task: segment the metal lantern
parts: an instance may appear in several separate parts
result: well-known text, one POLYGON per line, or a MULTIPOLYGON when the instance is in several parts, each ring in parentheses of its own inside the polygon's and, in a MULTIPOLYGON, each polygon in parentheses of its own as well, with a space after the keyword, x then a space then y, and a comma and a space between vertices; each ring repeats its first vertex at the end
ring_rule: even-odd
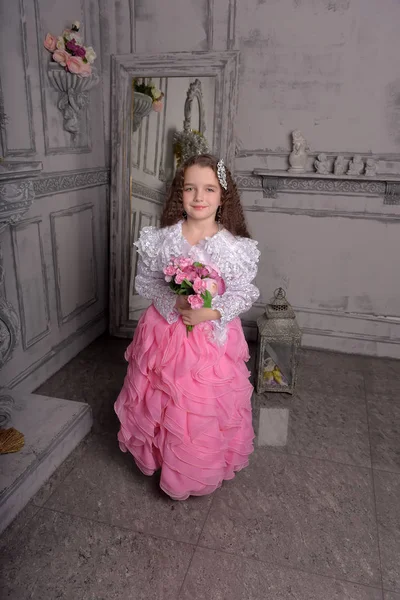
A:
POLYGON ((274 299, 266 307, 265 313, 257 319, 259 337, 258 341, 257 376, 256 389, 257 393, 270 392, 293 393, 295 385, 298 360, 298 353, 301 343, 301 331, 296 321, 293 309, 286 298, 286 293, 281 287, 274 291, 274 299))

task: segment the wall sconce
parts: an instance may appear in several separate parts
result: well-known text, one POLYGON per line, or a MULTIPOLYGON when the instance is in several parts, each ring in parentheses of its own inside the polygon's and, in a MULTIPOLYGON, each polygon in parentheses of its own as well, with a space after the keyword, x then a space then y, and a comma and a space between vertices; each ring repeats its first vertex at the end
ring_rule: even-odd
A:
POLYGON ((48 67, 48 74, 50 82, 53 88, 61 94, 57 105, 63 115, 64 121, 63 128, 74 136, 78 133, 80 128, 79 117, 79 112, 88 102, 88 97, 87 93, 99 83, 100 77, 94 69, 89 77, 81 77, 75 73, 71 73, 62 68, 57 64, 50 63, 48 67))

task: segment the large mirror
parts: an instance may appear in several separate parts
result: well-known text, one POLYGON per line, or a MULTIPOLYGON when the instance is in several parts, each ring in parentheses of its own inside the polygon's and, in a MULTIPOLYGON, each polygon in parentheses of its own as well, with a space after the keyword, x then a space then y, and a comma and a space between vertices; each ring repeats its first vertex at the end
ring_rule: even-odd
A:
POLYGON ((236 110, 238 53, 231 51, 218 53, 178 53, 156 56, 130 55, 113 57, 112 140, 111 206, 110 331, 113 335, 131 337, 138 319, 149 302, 136 294, 134 286, 137 258, 133 244, 142 228, 147 225, 158 226, 167 189, 181 161, 193 152, 193 147, 208 150, 223 158, 232 170, 234 159, 234 136, 232 125, 236 110))

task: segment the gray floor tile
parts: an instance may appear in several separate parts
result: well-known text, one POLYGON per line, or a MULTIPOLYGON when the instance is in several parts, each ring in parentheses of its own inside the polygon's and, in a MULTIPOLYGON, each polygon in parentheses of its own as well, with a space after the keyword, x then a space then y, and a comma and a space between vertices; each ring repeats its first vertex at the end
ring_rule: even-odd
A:
POLYGON ((60 466, 34 496, 32 499, 32 503, 39 507, 44 505, 49 498, 64 480, 74 467, 82 458, 86 450, 92 439, 92 433, 81 442, 60 466))
POLYGON ((136 467, 130 454, 120 452, 115 436, 94 436, 83 457, 47 502, 46 507, 72 514, 135 530, 185 542, 196 543, 198 539, 208 512, 212 497, 189 498, 186 502, 174 502, 159 490, 157 474, 150 478, 142 474, 136 467))
POLYGON ((364 381, 364 372, 350 369, 350 365, 341 369, 331 365, 325 365, 324 367, 310 366, 306 364, 300 363, 296 388, 299 393, 306 392, 321 392, 327 397, 333 397, 340 395, 350 397, 355 396, 363 396, 365 392, 364 381))
POLYGON ((386 592, 385 590, 384 595, 384 600, 400 600, 400 594, 395 593, 391 592, 386 592))
POLYGON ((23 534, 23 530, 39 511, 39 507, 35 505, 31 500, 10 524, 2 534, 0 537, 0 552, 7 551, 7 549, 15 538, 20 539, 23 534))
POLYGON ((201 546, 225 551, 252 558, 370 585, 379 585, 380 580, 378 550, 371 474, 369 470, 289 456, 258 449, 249 467, 216 493, 200 542, 201 546))
POLYGON ((374 475, 378 522, 383 585, 384 589, 400 592, 400 475, 396 474, 379 472, 375 471, 374 475))
POLYGON ((92 407, 94 422, 93 431, 97 433, 102 432, 118 432, 118 420, 114 412, 113 406, 121 389, 127 369, 126 363, 115 364, 113 363, 89 360, 83 360, 76 358, 38 388, 35 393, 77 401, 86 402, 92 407))
POLYGON ((179 600, 249 600, 265 600, 270 598, 274 600, 382 600, 382 594, 380 590, 284 568, 276 568, 266 563, 235 557, 216 551, 198 548, 195 553, 179 600))
POLYGON ((323 369, 327 368, 339 371, 345 370, 364 371, 368 368, 368 357, 358 355, 330 352, 308 348, 302 348, 300 352, 300 364, 323 369))
POLYGON ((400 472, 400 393, 393 392, 389 393, 372 393, 367 391, 367 400, 371 445, 372 463, 373 467, 377 469, 395 472, 400 472))
POLYGON ((399 395, 400 391, 400 360, 396 360, 371 358, 368 361, 368 368, 365 375, 366 382, 366 386, 369 392, 373 394, 389 394, 395 392, 399 395))
POLYGON ((74 600, 146 600, 153 598, 176 600, 194 549, 190 546, 172 541, 158 539, 63 514, 42 509, 34 524, 26 529, 24 539, 14 542, 2 558, 0 585, 0 596, 12 600, 27 600, 32 598, 74 600))
POLYGON ((109 364, 113 363, 126 364, 124 357, 125 351, 131 340, 127 338, 115 338, 105 334, 98 338, 92 343, 78 354, 77 358, 81 360, 92 360, 96 362, 108 363, 109 364))
POLYGON ((293 396, 274 394, 253 397, 254 423, 258 443, 265 444, 266 436, 262 434, 262 429, 268 422, 268 415, 270 410, 280 408, 288 411, 288 423, 287 442, 279 450, 291 454, 329 460, 352 465, 370 467, 371 463, 367 417, 364 394, 354 394, 350 396, 326 396, 323 392, 306 391, 298 392, 293 396))

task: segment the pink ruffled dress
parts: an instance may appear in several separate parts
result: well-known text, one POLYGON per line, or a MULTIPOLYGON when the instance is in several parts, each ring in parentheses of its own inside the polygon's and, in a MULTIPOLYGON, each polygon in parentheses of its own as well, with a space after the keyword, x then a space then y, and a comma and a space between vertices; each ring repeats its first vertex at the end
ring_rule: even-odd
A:
POLYGON ((253 448, 254 431, 252 427, 251 404, 252 388, 246 363, 249 358, 248 348, 238 315, 249 309, 260 293, 252 283, 256 274, 259 252, 254 241, 232 236, 226 229, 192 247, 182 235, 181 222, 174 226, 162 229, 147 227, 142 230, 137 246, 139 257, 135 283, 138 293, 154 302, 140 318, 134 337, 125 354, 128 367, 123 387, 115 403, 115 410, 120 422, 118 437, 121 450, 130 452, 140 470, 148 476, 161 469, 160 487, 173 499, 184 500, 191 495, 210 494, 247 465, 253 448), (213 307, 221 312, 221 320, 198 324, 187 337, 186 328, 174 307, 176 298, 164 280, 163 269, 173 256, 187 256, 218 269, 225 282, 226 292, 213 300, 213 307))

